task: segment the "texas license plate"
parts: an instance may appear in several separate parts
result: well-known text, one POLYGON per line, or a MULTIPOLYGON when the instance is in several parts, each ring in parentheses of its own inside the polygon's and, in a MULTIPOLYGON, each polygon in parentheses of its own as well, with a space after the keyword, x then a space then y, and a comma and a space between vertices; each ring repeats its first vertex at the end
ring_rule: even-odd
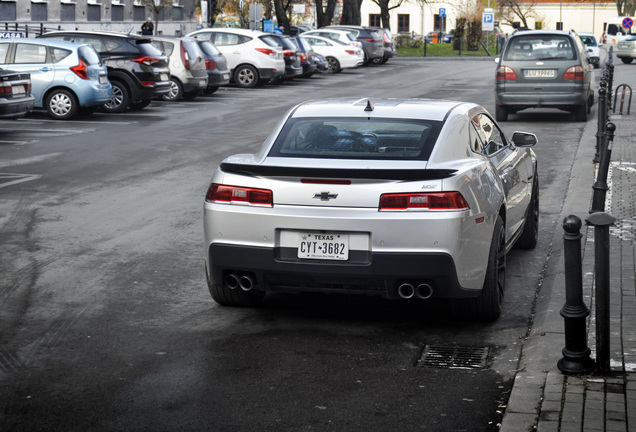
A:
POLYGON ((349 248, 349 236, 345 234, 331 233, 299 233, 298 258, 305 259, 348 260, 349 248))
POLYGON ((542 70, 536 69, 532 69, 534 70, 526 70, 524 71, 525 75, 525 77, 530 78, 553 78, 557 75, 556 74, 554 69, 542 70))

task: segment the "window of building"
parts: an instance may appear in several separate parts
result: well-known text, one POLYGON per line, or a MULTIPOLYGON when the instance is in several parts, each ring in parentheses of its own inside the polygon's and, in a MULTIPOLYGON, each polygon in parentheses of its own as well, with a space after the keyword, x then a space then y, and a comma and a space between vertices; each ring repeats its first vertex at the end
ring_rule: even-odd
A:
POLYGON ((146 18, 145 8, 142 6, 135 6, 133 9, 133 20, 136 21, 145 21, 147 17, 146 18))
POLYGON ((16 3, 12 2, 0 2, 0 15, 3 21, 16 21, 16 3))
POLYGON ((113 4, 112 6, 111 13, 111 21, 124 21, 124 9, 123 5, 117 5, 113 4))
POLYGON ((372 26, 381 27, 381 21, 380 14, 369 14, 369 26, 372 26))
POLYGON ((60 13, 60 20, 63 21, 75 21, 75 4, 61 4, 60 13))
POLYGON ((181 7, 173 7, 172 10, 172 20, 178 21, 182 21, 183 19, 183 8, 181 7))
POLYGON ((87 21, 101 21, 101 5, 88 5, 87 8, 87 21))
POLYGON ((398 14, 398 33, 406 33, 410 32, 410 15, 408 14, 398 14))
POLYGON ((31 3, 31 22, 40 22, 47 21, 47 3, 31 3))
POLYGON ((434 15, 434 31, 442 31, 447 32, 448 30, 446 26, 446 17, 440 17, 438 14, 434 15))

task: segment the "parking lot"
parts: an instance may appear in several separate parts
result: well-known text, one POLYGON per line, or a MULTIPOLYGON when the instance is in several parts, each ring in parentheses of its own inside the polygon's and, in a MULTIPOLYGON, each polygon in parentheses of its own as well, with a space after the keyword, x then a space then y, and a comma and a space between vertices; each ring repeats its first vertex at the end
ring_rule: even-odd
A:
POLYGON ((303 100, 327 97, 423 97, 468 100, 494 111, 493 87, 495 63, 487 60, 394 59, 385 64, 250 89, 227 86, 212 95, 182 102, 154 102, 142 111, 119 114, 98 113, 70 121, 51 121, 43 111, 17 121, 0 121, 0 272, 6 276, 0 284, 0 380, 3 386, 0 403, 6 430, 115 431, 242 430, 496 430, 512 384, 520 349, 532 318, 532 306, 541 282, 574 153, 584 126, 567 113, 548 110, 514 116, 502 127, 509 134, 518 129, 536 133, 541 185, 541 216, 539 245, 533 252, 513 251, 508 258, 507 292, 501 318, 493 323, 475 323, 451 318, 444 302, 408 304, 375 298, 328 295, 277 295, 266 298, 263 308, 224 308, 212 302, 206 286, 203 259, 202 214, 203 198, 214 168, 229 154, 254 152, 286 110, 303 100))

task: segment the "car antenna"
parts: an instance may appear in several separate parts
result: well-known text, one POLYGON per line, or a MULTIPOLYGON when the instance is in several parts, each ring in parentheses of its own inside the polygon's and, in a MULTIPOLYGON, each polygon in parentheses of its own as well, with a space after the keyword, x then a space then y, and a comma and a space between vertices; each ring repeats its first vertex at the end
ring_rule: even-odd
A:
POLYGON ((370 100, 367 100, 367 105, 364 110, 365 111, 373 111, 374 109, 374 108, 371 104, 370 100))

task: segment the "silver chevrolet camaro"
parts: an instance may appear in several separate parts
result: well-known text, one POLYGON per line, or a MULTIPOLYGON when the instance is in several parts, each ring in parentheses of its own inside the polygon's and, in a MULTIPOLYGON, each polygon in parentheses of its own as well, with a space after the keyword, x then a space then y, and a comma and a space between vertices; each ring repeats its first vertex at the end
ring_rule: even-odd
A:
POLYGON ((309 291, 354 294, 376 294, 391 299, 451 298, 454 312, 470 319, 495 320, 500 314, 505 282, 506 254, 512 246, 531 249, 537 244, 539 207, 537 161, 531 147, 538 141, 534 134, 515 132, 509 140, 483 107, 470 103, 434 100, 364 98, 319 100, 303 103, 288 110, 256 154, 231 155, 215 171, 205 199, 204 212, 205 257, 208 286, 214 300, 222 305, 251 306, 259 304, 267 292, 296 292, 309 291))

